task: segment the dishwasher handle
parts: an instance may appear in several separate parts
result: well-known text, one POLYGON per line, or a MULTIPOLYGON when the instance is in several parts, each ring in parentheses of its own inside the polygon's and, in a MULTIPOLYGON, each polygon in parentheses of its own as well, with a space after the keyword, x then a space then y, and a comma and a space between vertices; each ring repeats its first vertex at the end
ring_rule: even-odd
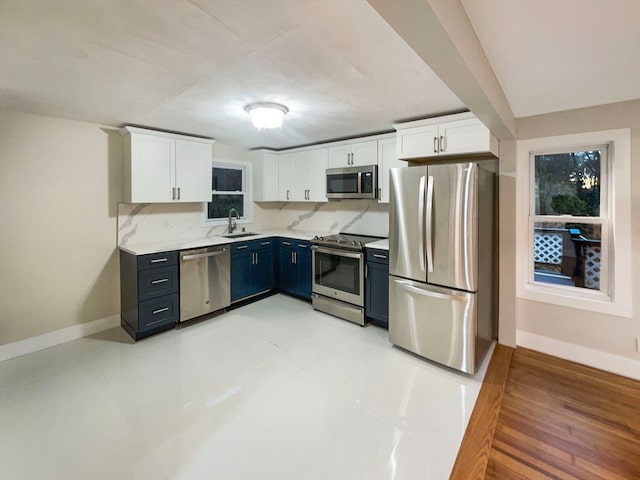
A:
POLYGON ((215 251, 197 254, 195 254, 185 255, 181 256, 181 261, 183 261, 202 258, 216 256, 224 254, 226 252, 226 248, 223 248, 223 249, 215 251))

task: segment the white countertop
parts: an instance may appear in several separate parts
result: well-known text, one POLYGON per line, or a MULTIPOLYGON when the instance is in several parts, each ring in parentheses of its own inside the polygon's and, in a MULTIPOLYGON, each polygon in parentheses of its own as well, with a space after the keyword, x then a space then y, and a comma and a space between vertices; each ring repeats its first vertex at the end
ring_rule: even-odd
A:
POLYGON ((389 250, 389 240, 387 239, 383 239, 374 242, 368 243, 366 244, 366 248, 371 248, 385 250, 389 250))
POLYGON ((235 238, 227 238, 220 236, 214 236, 188 240, 167 241, 159 242, 148 242, 130 245, 121 245, 117 248, 121 250, 134 255, 142 255, 170 251, 200 248, 217 245, 227 244, 275 236, 305 240, 310 240, 317 235, 327 235, 327 232, 305 232, 285 230, 269 230, 267 231, 256 231, 257 235, 235 238))

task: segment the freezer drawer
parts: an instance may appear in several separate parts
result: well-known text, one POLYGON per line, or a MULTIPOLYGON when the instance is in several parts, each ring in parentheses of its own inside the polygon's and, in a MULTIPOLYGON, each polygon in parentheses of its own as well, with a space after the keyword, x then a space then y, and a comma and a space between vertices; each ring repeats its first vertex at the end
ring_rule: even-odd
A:
POLYGON ((392 343, 428 359, 469 374, 476 373, 476 349, 477 317, 476 294, 443 288, 391 276, 389 280, 389 338, 392 343))

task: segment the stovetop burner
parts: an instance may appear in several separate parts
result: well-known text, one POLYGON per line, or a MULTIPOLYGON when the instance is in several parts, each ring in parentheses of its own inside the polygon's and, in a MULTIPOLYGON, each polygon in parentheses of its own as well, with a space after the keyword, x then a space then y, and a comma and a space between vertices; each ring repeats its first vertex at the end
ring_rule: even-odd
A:
POLYGON ((362 235, 343 233, 337 234, 326 236, 316 236, 312 239, 311 243, 319 245, 331 246, 335 246, 343 248, 357 249, 360 250, 368 243, 374 242, 380 240, 381 237, 368 236, 362 235))

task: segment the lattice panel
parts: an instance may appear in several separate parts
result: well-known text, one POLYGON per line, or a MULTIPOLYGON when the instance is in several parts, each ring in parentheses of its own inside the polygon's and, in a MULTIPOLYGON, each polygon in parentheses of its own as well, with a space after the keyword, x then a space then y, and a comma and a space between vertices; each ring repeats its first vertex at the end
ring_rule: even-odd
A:
POLYGON ((534 262, 558 265, 562 263, 563 244, 562 233, 536 233, 534 235, 534 262))
POLYGON ((587 288, 600 289, 600 278, 601 256, 601 250, 599 246, 589 246, 585 248, 585 285, 587 288))

